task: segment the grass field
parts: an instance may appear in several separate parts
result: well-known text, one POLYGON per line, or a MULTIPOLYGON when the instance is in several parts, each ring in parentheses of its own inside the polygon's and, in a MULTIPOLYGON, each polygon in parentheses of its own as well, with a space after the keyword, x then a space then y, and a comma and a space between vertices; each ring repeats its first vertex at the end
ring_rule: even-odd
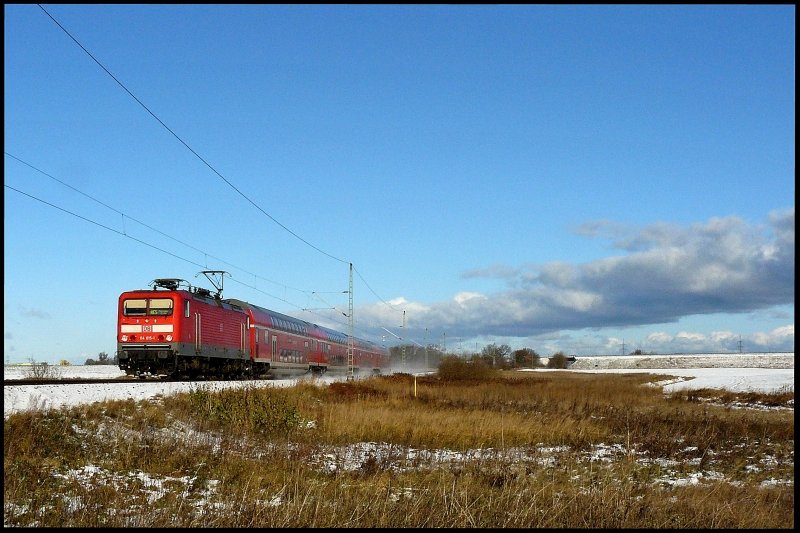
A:
POLYGON ((4 526, 79 527, 393 527, 794 528, 794 391, 765 394, 696 390, 668 395, 651 383, 664 378, 653 374, 518 373, 489 371, 454 360, 442 362, 438 374, 422 378, 404 374, 327 384, 302 383, 290 388, 251 388, 211 391, 199 385, 190 392, 148 401, 113 401, 58 410, 13 414, 4 423, 4 526))

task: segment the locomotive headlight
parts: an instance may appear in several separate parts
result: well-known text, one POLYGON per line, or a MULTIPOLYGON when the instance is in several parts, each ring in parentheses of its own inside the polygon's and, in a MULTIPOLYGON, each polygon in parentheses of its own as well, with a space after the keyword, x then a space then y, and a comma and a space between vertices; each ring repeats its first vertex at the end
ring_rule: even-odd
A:
POLYGON ((122 335, 121 337, 121 341, 123 342, 127 342, 128 338, 128 336, 126 335, 122 335))
POLYGON ((166 338, 167 341, 170 342, 174 339, 173 338, 172 335, 167 335, 166 338))

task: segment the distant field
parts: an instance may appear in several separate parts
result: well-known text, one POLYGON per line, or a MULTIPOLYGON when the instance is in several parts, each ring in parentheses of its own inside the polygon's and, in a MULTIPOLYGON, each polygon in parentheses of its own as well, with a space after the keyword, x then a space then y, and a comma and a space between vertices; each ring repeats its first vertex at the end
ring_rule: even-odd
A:
POLYGON ((783 352, 781 353, 740 353, 718 354, 693 354, 614 356, 577 356, 575 361, 569 368, 576 369, 631 369, 636 368, 649 369, 696 368, 794 368, 794 352, 783 352))

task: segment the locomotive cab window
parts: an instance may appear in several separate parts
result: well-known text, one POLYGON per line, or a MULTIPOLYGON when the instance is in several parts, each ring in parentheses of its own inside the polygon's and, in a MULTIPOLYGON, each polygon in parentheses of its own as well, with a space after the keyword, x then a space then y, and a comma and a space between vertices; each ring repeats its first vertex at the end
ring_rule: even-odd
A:
POLYGON ((129 300, 125 300, 123 304, 124 314, 126 316, 144 316, 146 313, 147 301, 144 299, 131 299, 129 300))
POLYGON ((148 315, 153 316, 171 316, 173 308, 173 303, 171 299, 162 298, 158 299, 149 299, 149 308, 148 315))
POLYGON ((126 316, 172 316, 173 303, 171 299, 161 298, 154 298, 152 299, 131 299, 123 301, 123 314, 126 316))

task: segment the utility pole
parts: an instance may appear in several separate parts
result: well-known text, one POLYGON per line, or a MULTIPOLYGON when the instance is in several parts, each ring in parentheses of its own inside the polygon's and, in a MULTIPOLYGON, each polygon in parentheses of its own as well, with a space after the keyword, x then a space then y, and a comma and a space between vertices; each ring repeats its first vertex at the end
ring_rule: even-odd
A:
POLYGON ((425 331, 424 341, 425 347, 424 346, 425 354, 425 370, 427 371, 429 367, 428 358, 427 336, 428 332, 428 329, 426 326, 425 331))
MULTIPOLYGON (((402 366, 404 370, 406 366, 406 348, 405 341, 401 346, 401 356, 402 366)), ((405 315, 406 313, 404 309, 403 314, 403 321, 401 327, 402 329, 403 327, 403 332, 405 332, 405 315)), ((405 335, 405 333, 402 334, 405 335)))
POLYGON ((348 327, 348 339, 347 358, 348 362, 347 381, 354 380, 354 328, 353 305, 353 270, 352 263, 349 263, 349 286, 348 327))
POLYGON ((622 354, 624 357, 625 353, 625 344, 624 339, 623 337, 622 346, 622 354))
POLYGON ((739 352, 742 353, 742 343, 741 336, 740 334, 738 344, 739 352))

